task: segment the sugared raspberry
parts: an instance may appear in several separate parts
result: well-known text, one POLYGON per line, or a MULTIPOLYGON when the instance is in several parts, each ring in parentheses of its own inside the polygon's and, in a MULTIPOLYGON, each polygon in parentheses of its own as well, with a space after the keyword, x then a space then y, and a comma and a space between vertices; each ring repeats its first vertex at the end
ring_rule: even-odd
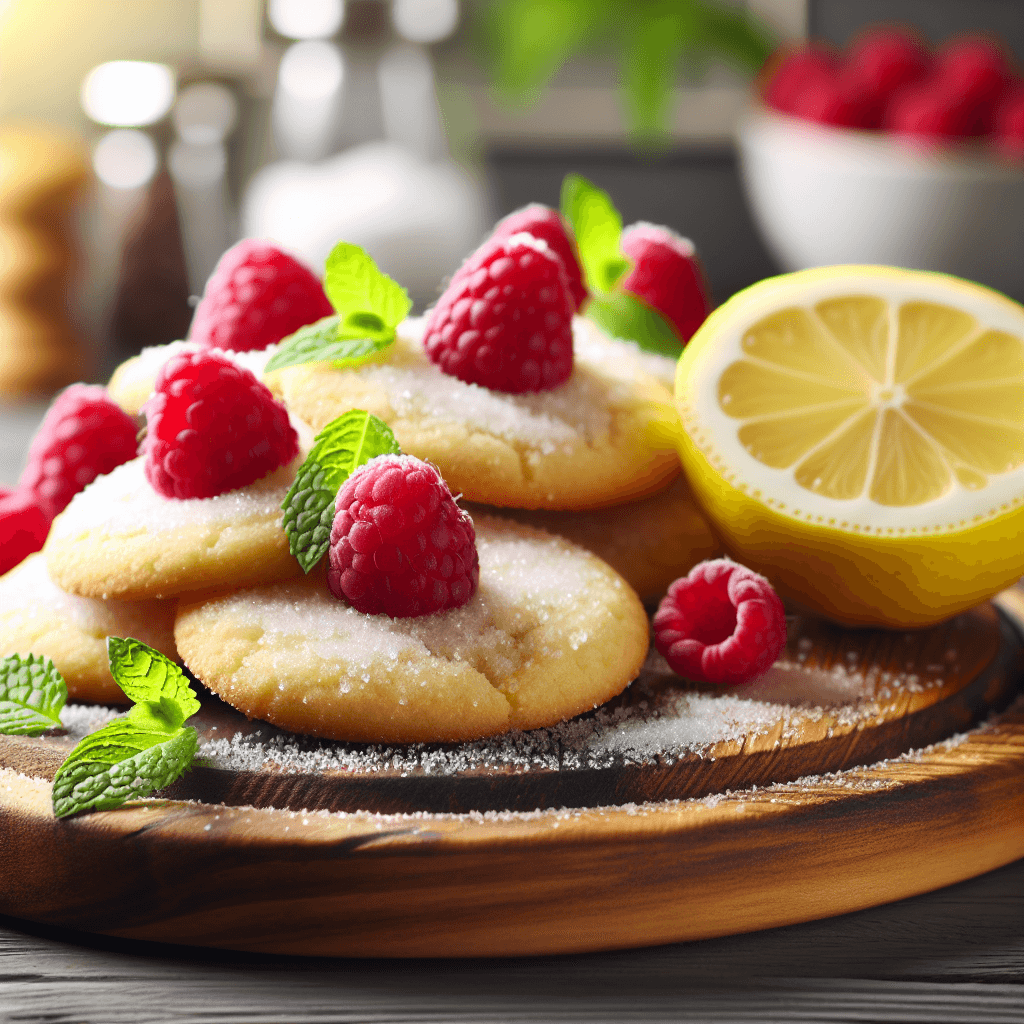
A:
POLYGON ((809 84, 821 78, 833 78, 838 69, 838 61, 833 52, 818 46, 806 46, 777 57, 770 64, 767 81, 764 88, 764 101, 768 106, 785 113, 794 113, 798 97, 809 84))
POLYGON ((750 681, 767 671, 782 653, 786 642, 786 622, 782 603, 767 579, 740 565, 724 558, 700 563, 687 576, 677 580, 671 585, 654 618, 655 645, 676 673, 688 679, 722 685, 739 685, 750 681))
POLYGON ((189 335, 191 340, 207 348, 238 351, 259 350, 334 312, 319 281, 306 266, 266 241, 245 239, 225 252, 207 283, 203 296, 196 309, 189 335))
POLYGON ((42 548, 50 528, 50 518, 32 491, 24 487, 13 491, 5 491, 0 498, 0 575, 7 573, 30 554, 42 548))
POLYGON ((523 231, 546 242, 550 250, 562 260, 575 310, 579 311, 588 297, 574 241, 567 230, 565 222, 558 211, 543 205, 534 203, 510 214, 497 223, 491 238, 508 238, 523 231))
POLYGON ((411 455, 379 456, 355 471, 339 490, 330 539, 328 581, 331 592, 360 611, 399 618, 431 614, 465 605, 476 591, 480 571, 473 523, 468 513, 460 509, 435 468, 411 455))
POLYGON ((64 390, 52 404, 30 446, 27 464, 19 480, 19 488, 31 490, 51 520, 65 508, 75 494, 95 479, 136 456, 138 427, 135 421, 110 399, 104 386, 76 384, 64 390))
POLYGON ((633 262, 633 267, 619 287, 633 294, 660 313, 678 333, 681 343, 688 341, 704 321, 710 310, 710 294, 705 275, 692 242, 661 226, 640 222, 626 228, 622 234, 621 250, 633 262))
POLYGON ((248 485, 294 458, 298 450, 298 437, 283 406, 274 400, 269 390, 248 370, 216 352, 182 352, 166 362, 157 377, 152 398, 146 403, 147 431, 143 445, 146 478, 158 493, 175 498, 206 498, 248 485))
POLYGON ((562 262, 543 242, 526 233, 504 238, 491 239, 478 249, 456 275, 427 318, 424 336, 425 354, 447 374, 501 392, 520 393, 554 389, 571 375, 573 362, 572 331, 573 302, 562 262))

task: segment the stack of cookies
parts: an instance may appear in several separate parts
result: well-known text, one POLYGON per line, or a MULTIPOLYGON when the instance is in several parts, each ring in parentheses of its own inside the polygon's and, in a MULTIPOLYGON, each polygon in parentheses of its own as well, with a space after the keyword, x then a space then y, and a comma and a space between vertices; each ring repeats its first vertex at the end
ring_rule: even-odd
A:
MULTIPOLYGON (((422 319, 404 319, 406 305, 370 358, 318 357, 316 330, 344 348, 350 321, 382 333, 366 311, 342 307, 357 285, 327 278, 335 313, 324 319, 325 291, 309 272, 267 243, 245 242, 226 256, 207 289, 195 321, 220 328, 134 360, 114 374, 110 395, 134 412, 143 398, 148 423, 142 455, 95 479, 55 520, 44 553, 51 587, 68 596, 40 601, 65 620, 94 613, 87 632, 139 636, 133 621, 174 622, 174 648, 197 679, 244 713, 295 731, 336 739, 383 742, 452 741, 553 724, 601 704, 627 687, 648 651, 648 620, 636 591, 650 599, 717 546, 679 481, 670 390, 651 371, 651 359, 579 317, 562 260, 538 237, 517 231, 488 241, 457 274, 436 308, 422 319), (341 527, 341 498, 331 531, 328 565, 302 561, 308 541, 282 528, 282 509, 319 464, 329 427, 355 409, 389 436, 396 452, 352 465, 349 484, 362 480, 364 520, 341 527), (433 472, 446 498, 405 504, 369 473, 392 477, 433 472), (453 529, 471 545, 454 559, 473 585, 455 585, 446 542, 453 529), (409 588, 446 596, 437 604, 403 604, 409 588), (279 358, 299 337, 314 358, 279 358), (260 383, 252 371, 273 356, 276 365, 260 383), (385 593, 382 604, 361 606, 363 591, 385 593), (622 574, 586 548, 618 558, 622 574), (436 520, 449 501, 457 520, 436 520), (385 546, 368 554, 370 534, 385 546), (471 519, 450 495, 473 508, 471 519)), ((48 654, 65 673, 72 660, 38 635, 29 641, 6 617, 0 621, 0 652, 48 654)), ((152 635, 151 645, 168 652, 167 637, 152 635)), ((41 558, 4 577, 5 587, 41 558)), ((72 697, 89 698, 71 675, 72 697)))

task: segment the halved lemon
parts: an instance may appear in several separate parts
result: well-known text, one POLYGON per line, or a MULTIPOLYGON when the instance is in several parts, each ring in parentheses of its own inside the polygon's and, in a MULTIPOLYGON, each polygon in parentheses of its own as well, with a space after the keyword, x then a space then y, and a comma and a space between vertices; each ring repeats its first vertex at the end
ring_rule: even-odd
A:
POLYGON ((804 271, 766 280, 734 296, 710 316, 684 350, 677 369, 676 400, 681 420, 680 455, 698 500, 732 556, 766 576, 791 600, 845 624, 909 627, 937 622, 988 598, 1024 575, 1024 308, 990 289, 945 275, 884 267, 844 266, 804 271))

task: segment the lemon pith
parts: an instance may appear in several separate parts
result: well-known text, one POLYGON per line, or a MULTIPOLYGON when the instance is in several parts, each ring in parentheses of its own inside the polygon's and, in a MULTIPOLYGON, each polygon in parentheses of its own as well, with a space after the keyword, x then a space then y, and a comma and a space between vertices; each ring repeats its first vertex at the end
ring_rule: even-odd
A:
POLYGON ((878 267, 838 267, 799 272, 759 283, 720 306, 692 339, 679 362, 675 395, 682 425, 680 456, 699 500, 733 556, 771 577, 788 597, 845 623, 904 626, 936 622, 986 598, 1024 574, 1024 561, 1017 538, 1024 525, 1024 308, 988 289, 942 275, 878 267))

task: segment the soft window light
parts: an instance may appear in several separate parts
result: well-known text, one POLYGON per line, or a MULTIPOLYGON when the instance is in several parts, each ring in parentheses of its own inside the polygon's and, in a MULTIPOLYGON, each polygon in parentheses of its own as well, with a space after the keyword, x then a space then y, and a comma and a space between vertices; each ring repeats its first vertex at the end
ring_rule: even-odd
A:
POLYGON ((173 105, 175 94, 175 81, 173 71, 164 64, 135 61, 112 61, 96 66, 86 77, 81 88, 81 102, 84 110, 91 119, 101 124, 126 127, 148 125, 160 120, 173 105))

